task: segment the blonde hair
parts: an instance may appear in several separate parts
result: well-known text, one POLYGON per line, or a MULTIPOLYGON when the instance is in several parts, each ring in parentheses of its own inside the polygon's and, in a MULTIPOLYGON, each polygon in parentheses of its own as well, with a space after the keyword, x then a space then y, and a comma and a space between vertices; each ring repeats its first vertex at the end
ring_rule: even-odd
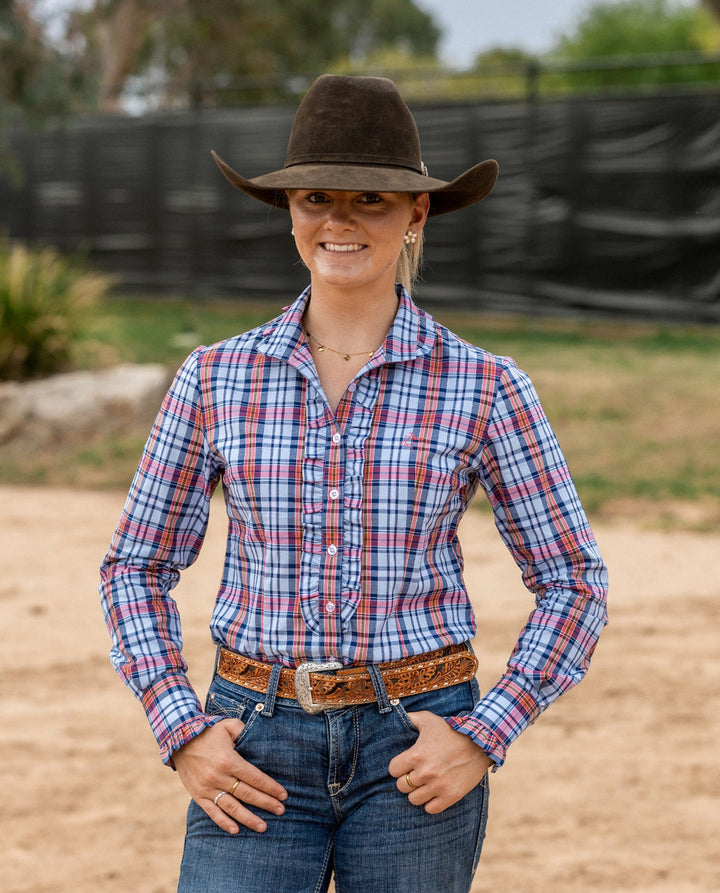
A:
POLYGON ((424 233, 420 232, 416 241, 414 244, 404 244, 398 258, 396 269, 396 281, 402 284, 410 295, 419 277, 422 261, 424 233))

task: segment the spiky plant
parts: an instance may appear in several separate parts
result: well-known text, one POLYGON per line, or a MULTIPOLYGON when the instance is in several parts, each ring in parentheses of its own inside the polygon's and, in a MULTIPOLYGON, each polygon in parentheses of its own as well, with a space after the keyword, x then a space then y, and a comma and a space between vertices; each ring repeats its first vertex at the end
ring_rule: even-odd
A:
POLYGON ((1 239, 0 244, 0 380, 22 380, 43 377, 71 367, 74 345, 94 306, 112 285, 109 277, 87 271, 77 262, 50 248, 33 249, 1 239))

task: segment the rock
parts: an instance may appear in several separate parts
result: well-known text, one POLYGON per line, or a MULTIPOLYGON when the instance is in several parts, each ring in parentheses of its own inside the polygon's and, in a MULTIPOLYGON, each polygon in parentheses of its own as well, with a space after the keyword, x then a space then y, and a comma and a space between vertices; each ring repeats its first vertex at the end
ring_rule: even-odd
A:
POLYGON ((0 383, 0 444, 31 437, 34 443, 57 443, 117 430, 151 419, 156 413, 171 378, 167 369, 159 364, 137 365, 128 364, 97 371, 82 371, 58 375, 38 381, 0 383))

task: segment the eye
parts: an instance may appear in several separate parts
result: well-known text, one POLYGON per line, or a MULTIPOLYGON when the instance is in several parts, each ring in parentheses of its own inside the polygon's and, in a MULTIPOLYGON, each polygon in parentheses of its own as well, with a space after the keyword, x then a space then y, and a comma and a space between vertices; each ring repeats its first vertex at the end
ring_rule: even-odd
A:
POLYGON ((367 204, 375 204, 383 202, 383 196, 377 193, 363 193, 360 197, 360 202, 367 204))
POLYGON ((320 192, 309 192, 305 197, 305 201, 306 201, 312 204, 321 204, 330 200, 324 193, 320 192))

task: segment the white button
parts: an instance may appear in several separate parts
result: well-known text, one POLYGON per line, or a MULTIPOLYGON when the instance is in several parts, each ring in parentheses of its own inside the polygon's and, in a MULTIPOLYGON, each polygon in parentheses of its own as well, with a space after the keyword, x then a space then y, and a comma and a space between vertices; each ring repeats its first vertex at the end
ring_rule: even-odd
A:
POLYGON ((328 602, 326 605, 326 612, 332 614, 335 610, 335 603, 333 602, 328 602))
POLYGON ((340 495, 338 490, 336 489, 332 489, 329 494, 331 500, 337 500, 339 496, 340 495))
POLYGON ((338 550, 336 545, 332 544, 327 548, 327 554, 331 556, 332 556, 336 555, 338 550))
POLYGON ((338 445, 341 441, 341 436, 339 433, 335 433, 332 438, 333 443, 338 445))
POLYGON ((355 383, 351 383, 348 387, 348 391, 351 393, 354 393, 356 389, 356 385, 355 383))
POLYGON ((254 708, 256 712, 260 712, 265 709, 263 708, 266 706, 262 703, 257 703, 254 708))

